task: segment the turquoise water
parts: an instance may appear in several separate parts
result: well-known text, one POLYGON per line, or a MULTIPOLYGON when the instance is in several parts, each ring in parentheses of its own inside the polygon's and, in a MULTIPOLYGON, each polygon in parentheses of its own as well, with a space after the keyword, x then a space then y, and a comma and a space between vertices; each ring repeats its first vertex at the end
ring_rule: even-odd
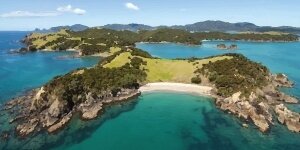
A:
MULTIPOLYGON (((115 150, 123 149, 126 150, 145 150, 149 149, 166 150, 228 149, 240 149, 250 150, 254 149, 277 150, 286 149, 293 150, 299 149, 300 145, 300 135, 295 133, 291 133, 282 125, 274 126, 269 133, 265 134, 260 133, 252 124, 246 129, 241 127, 242 122, 232 116, 217 109, 210 98, 195 96, 188 94, 161 92, 147 93, 133 100, 119 104, 113 105, 106 108, 104 113, 98 119, 86 122, 79 119, 77 114, 62 131, 55 134, 48 135, 44 130, 25 139, 12 138, 8 141, 2 141, 0 138, 0 149, 38 149, 75 150, 92 149, 115 150)), ((37 87, 48 81, 54 76, 62 74, 78 67, 91 66, 97 62, 96 58, 63 58, 60 56, 69 56, 73 53, 43 53, 13 54, 7 53, 12 49, 20 47, 19 40, 27 33, 23 32, 0 32, 0 89, 1 103, 12 97, 24 93, 24 91, 37 87)), ((300 65, 300 43, 259 43, 237 42, 240 49, 236 51, 244 54, 251 59, 262 63, 270 68, 272 72, 283 72, 289 75, 292 80, 296 82, 296 87, 291 89, 282 89, 286 92, 294 95, 300 97, 299 83, 300 65)), ((203 57, 224 53, 225 51, 216 50, 215 47, 218 42, 205 42, 203 46, 188 46, 173 44, 137 44, 138 47, 146 50, 152 54, 161 57, 170 58, 196 56, 203 57)), ((7 115, 0 112, 0 132, 8 130, 7 115)), ((299 110, 299 105, 295 105, 292 109, 299 110)), ((12 137, 15 131, 10 130, 12 137)))
POLYGON ((72 70, 77 68, 82 67, 92 66, 98 62, 98 58, 92 57, 81 58, 63 57, 66 56, 70 56, 74 53, 70 52, 63 52, 59 53, 55 52, 42 52, 22 54, 11 53, 11 51, 21 47, 23 45, 18 41, 21 39, 28 33, 26 32, 0 32, 0 104, 17 95, 23 94, 26 91, 40 86, 45 83, 51 79, 55 76, 64 74, 72 70))
POLYGON ((251 150, 255 149, 266 150, 283 150, 281 149, 295 150, 299 148, 300 144, 299 134, 289 132, 284 126, 275 126, 268 134, 263 134, 251 125, 248 129, 241 127, 241 123, 238 119, 219 110, 215 106, 212 99, 203 97, 186 94, 162 92, 146 93, 136 99, 126 102, 108 107, 103 115, 96 120, 85 122, 75 117, 64 130, 56 134, 47 135, 43 132, 35 135, 23 140, 12 139, 4 148, 19 149, 39 149, 72 150, 98 149, 109 150, 154 150, 196 150, 200 149, 221 150, 251 150))

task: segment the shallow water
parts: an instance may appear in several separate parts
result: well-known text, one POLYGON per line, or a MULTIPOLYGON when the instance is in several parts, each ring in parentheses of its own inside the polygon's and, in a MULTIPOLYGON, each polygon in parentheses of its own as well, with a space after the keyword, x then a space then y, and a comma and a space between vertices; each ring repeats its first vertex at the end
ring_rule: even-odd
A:
MULTIPOLYGON (((133 107, 115 117, 115 118, 107 120, 98 128, 93 131, 89 138, 78 144, 64 145, 56 149, 68 149, 72 150, 87 149, 100 149, 114 150, 123 149, 127 150, 137 149, 150 150, 154 149, 159 150, 185 150, 208 149, 282 149, 286 148, 291 149, 296 149, 299 145, 300 140, 299 135, 290 133, 281 128, 272 130, 271 134, 265 135, 260 133, 252 126, 248 129, 242 128, 239 121, 233 117, 218 110, 213 103, 212 99, 208 98, 185 94, 175 93, 157 92, 153 93, 144 94, 134 103, 126 107, 133 107)), ((114 110, 108 110, 108 114, 114 110)))
MULTIPOLYGON (((232 116, 217 109, 210 98, 195 96, 187 94, 162 92, 146 93, 131 101, 107 107, 104 113, 98 119, 86 122, 80 120, 76 115, 67 126, 60 132, 49 135, 43 131, 37 134, 32 135, 26 139, 10 138, 10 140, 5 142, 0 140, 0 149, 55 149, 59 150, 66 149, 74 150, 85 149, 94 149, 115 150, 122 149, 127 150, 139 149, 176 150, 217 149, 264 149, 268 150, 279 149, 287 149, 291 150, 300 148, 300 135, 298 134, 289 132, 284 126, 280 125, 273 127, 269 133, 265 134, 260 133, 251 123, 248 129, 241 127, 242 122, 232 116)), ((0 33, 0 93, 2 102, 27 90, 39 86, 48 81, 54 76, 62 74, 78 67, 91 66, 98 61, 94 58, 72 59, 74 58, 61 59, 61 56, 69 56, 73 53, 31 53, 23 55, 17 54, 8 54, 9 49, 21 47, 19 41, 26 33, 0 33)), ((292 80, 296 82, 296 87, 291 89, 284 89, 284 91, 294 95, 300 97, 299 83, 300 43, 258 43, 238 42, 239 50, 235 51, 242 53, 253 60, 261 62, 265 65, 270 68, 272 72, 283 72, 289 75, 292 80)), ((138 44, 137 46, 148 51, 152 54, 161 57, 168 58, 187 57, 192 56, 205 57, 227 52, 215 49, 217 42, 205 42, 203 46, 188 46, 173 44, 138 44)), ((5 131, 9 129, 7 114, 0 113, 0 131, 5 131)), ((299 106, 294 106, 294 110, 299 110, 299 106)), ((11 130, 12 136, 15 132, 11 130)))
POLYGON ((278 126, 274 128, 267 134, 263 134, 257 130, 254 126, 250 125, 248 129, 241 127, 241 122, 236 118, 217 109, 214 104, 212 99, 188 94, 162 92, 146 93, 136 99, 126 102, 108 107, 103 115, 95 120, 86 122, 74 117, 67 127, 57 134, 46 135, 44 132, 32 136, 24 140, 10 140, 9 143, 1 148, 24 149, 45 149, 68 150, 98 149, 111 150, 117 150, 121 149, 126 150, 150 150, 154 149, 161 150, 191 150, 204 149, 221 150, 225 149, 250 150, 254 149, 271 150, 276 150, 287 149, 292 150, 297 149, 300 145, 300 141, 299 134, 289 132, 284 126, 278 126))

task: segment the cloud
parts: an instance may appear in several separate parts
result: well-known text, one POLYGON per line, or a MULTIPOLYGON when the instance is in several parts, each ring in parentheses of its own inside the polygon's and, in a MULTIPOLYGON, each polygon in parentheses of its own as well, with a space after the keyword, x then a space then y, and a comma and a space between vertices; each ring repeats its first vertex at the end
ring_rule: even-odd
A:
POLYGON ((70 5, 68 5, 66 6, 59 7, 58 6, 57 11, 62 12, 73 13, 79 15, 83 15, 87 12, 85 10, 78 8, 74 8, 70 5))
POLYGON ((129 9, 134 10, 139 10, 139 7, 136 5, 132 3, 129 2, 124 5, 129 9))
POLYGON ((61 15, 57 12, 53 11, 37 12, 21 11, 15 11, 11 12, 2 14, 0 14, 0 17, 5 18, 12 18, 27 17, 51 17, 61 15))
POLYGON ((78 8, 74 8, 70 5, 66 5, 68 6, 59 7, 55 10, 57 11, 43 11, 39 12, 23 11, 14 11, 6 13, 0 14, 0 18, 17 18, 34 17, 52 17, 62 15, 64 13, 71 13, 79 15, 83 15, 87 12, 85 10, 78 8))

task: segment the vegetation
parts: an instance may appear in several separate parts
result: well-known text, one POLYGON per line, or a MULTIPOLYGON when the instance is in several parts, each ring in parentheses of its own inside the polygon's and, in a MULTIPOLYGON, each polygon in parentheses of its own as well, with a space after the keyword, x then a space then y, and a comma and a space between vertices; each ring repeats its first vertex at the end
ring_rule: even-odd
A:
POLYGON ((196 45, 197 44, 201 44, 200 40, 240 40, 263 41, 293 41, 298 40, 297 36, 289 34, 261 34, 251 33, 233 34, 218 32, 199 32, 193 33, 178 29, 163 28, 154 30, 147 30, 136 32, 126 31, 118 31, 107 29, 90 28, 85 30, 76 32, 67 30, 61 30, 60 32, 45 34, 38 33, 34 33, 30 35, 25 39, 25 43, 29 46, 28 50, 33 51, 40 49, 57 50, 76 49, 81 51, 82 55, 90 55, 98 53, 104 53, 109 51, 111 47, 120 47, 124 48, 129 47, 133 48, 136 42, 171 42, 196 45))
POLYGON ((201 44, 200 40, 194 36, 194 34, 183 30, 177 29, 162 28, 162 29, 153 30, 147 31, 140 31, 139 34, 141 38, 141 41, 146 42, 164 42, 162 41, 169 42, 180 43, 187 44, 191 44, 196 45, 201 44))
POLYGON ((191 80, 191 83, 199 84, 203 81, 202 80, 199 76, 195 76, 197 77, 193 77, 191 80))
POLYGON ((198 33, 194 33, 195 38, 196 38, 199 40, 236 40, 255 41, 297 41, 298 39, 299 38, 295 35, 291 34, 267 34, 269 33, 262 34, 250 33, 232 34, 220 32, 196 32, 198 33))
POLYGON ((113 93, 117 94, 116 93, 122 89, 137 89, 141 83, 146 80, 146 74, 145 70, 141 69, 141 66, 147 64, 141 58, 135 57, 131 61, 124 64, 123 66, 111 68, 99 65, 93 68, 89 69, 83 69, 85 70, 79 73, 75 72, 67 74, 63 76, 56 77, 45 86, 45 90, 48 91, 44 97, 55 95, 58 99, 63 101, 63 102, 70 107, 64 107, 67 109, 70 109, 65 111, 70 111, 74 105, 78 104, 84 101, 86 93, 96 93, 100 95, 105 95, 113 93))
POLYGON ((225 54, 234 58, 230 59, 225 59, 212 62, 203 65, 203 67, 196 70, 195 73, 204 75, 208 78, 210 82, 214 83, 217 89, 218 95, 227 97, 237 92, 241 91, 245 97, 249 96, 251 91, 255 90, 256 88, 261 87, 267 84, 267 76, 270 74, 267 68, 258 63, 251 61, 245 57, 239 54, 225 54))

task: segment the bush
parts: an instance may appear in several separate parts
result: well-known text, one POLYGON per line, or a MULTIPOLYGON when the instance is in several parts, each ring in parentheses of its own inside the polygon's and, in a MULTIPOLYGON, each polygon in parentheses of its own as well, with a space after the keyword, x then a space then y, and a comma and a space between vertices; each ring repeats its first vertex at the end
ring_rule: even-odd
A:
POLYGON ((199 84, 203 81, 201 79, 198 75, 197 77, 193 77, 191 80, 192 83, 199 84))

